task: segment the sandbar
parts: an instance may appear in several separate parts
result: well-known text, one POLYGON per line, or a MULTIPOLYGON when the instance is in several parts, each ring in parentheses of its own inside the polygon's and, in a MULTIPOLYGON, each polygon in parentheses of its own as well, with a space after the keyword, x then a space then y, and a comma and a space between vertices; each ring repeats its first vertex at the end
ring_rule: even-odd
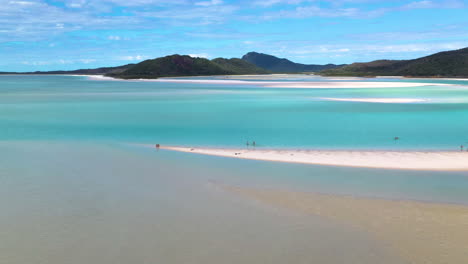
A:
POLYGON ((353 89, 360 88, 391 88, 412 87, 433 86, 437 86, 446 85, 448 84, 432 83, 424 83, 402 82, 348 82, 342 81, 338 82, 334 81, 325 81, 321 82, 279 82, 272 84, 264 84, 263 87, 274 88, 332 88, 339 89, 349 88, 353 89))
POLYGON ((161 146, 161 149, 182 152, 224 157, 279 162, 310 164, 333 166, 358 167, 388 169, 418 170, 437 171, 468 171, 468 152, 452 151, 383 151, 339 150, 297 150, 252 148, 247 149, 221 148, 210 148, 167 146, 161 146))
POLYGON ((110 77, 95 75, 82 75, 92 80, 105 80, 122 81, 145 82, 174 83, 214 84, 223 85, 237 85, 252 86, 268 88, 295 88, 312 89, 317 88, 322 89, 326 88, 341 89, 349 88, 353 89, 358 88, 393 88, 410 87, 433 86, 445 86, 448 84, 432 83, 397 82, 377 82, 355 81, 330 81, 325 80, 321 81, 253 81, 245 80, 223 79, 194 79, 182 77, 150 79, 133 79, 129 80, 117 79, 110 77))
POLYGON ((411 98, 332 98, 324 97, 322 98, 317 98, 319 99, 329 101, 334 101, 353 102, 357 102, 376 103, 422 103, 431 101, 429 99, 411 98))

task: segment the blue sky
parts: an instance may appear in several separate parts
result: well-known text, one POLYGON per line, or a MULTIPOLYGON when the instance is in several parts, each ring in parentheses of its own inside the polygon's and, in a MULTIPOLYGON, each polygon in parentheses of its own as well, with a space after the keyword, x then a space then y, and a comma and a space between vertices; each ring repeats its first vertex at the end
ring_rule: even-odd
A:
POLYGON ((174 0, 170 1, 154 0, 0 0, 0 71, 25 71, 88 68, 120 65, 177 53, 211 58, 220 57, 240 57, 247 52, 256 51, 288 58, 294 61, 313 64, 362 62, 378 59, 403 59, 414 58, 440 51, 468 47, 468 2, 461 0, 383 1, 377 0, 244 0, 237 1, 225 0, 174 0))

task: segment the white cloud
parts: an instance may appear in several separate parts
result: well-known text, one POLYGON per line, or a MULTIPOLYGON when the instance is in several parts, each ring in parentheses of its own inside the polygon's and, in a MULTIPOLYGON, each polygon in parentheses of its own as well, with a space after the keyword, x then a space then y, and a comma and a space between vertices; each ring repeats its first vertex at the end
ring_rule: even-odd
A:
POLYGON ((13 5, 17 5, 24 6, 32 5, 36 4, 34 2, 26 1, 9 1, 9 4, 13 5))
POLYGON ((292 9, 285 9, 278 11, 266 13, 262 17, 267 20, 282 18, 300 18, 321 17, 334 18, 338 17, 353 18, 373 18, 381 16, 387 13, 417 9, 448 9, 461 8, 465 7, 464 1, 458 0, 433 1, 429 0, 416 1, 403 5, 398 6, 372 9, 362 9, 357 5, 353 5, 353 7, 344 7, 337 3, 342 2, 361 2, 372 1, 370 0, 343 0, 334 3, 337 4, 330 7, 321 7, 319 4, 320 1, 294 0, 269 0, 265 1, 258 1, 257 5, 270 6, 277 3, 298 4, 309 2, 315 2, 315 5, 305 5, 297 6, 292 9))
POLYGON ((58 59, 56 60, 51 60, 31 61, 22 61, 21 64, 33 66, 37 66, 54 65, 60 65, 71 64, 82 63, 87 64, 92 63, 97 61, 94 59, 72 59, 74 60, 66 59, 58 59))
POLYGON ((209 58, 210 56, 206 53, 199 53, 197 54, 187 54, 191 57, 196 58, 209 58))
POLYGON ((94 59, 80 59, 79 62, 87 64, 90 63, 96 62, 96 60, 94 59))
POLYGON ((328 18, 342 17, 355 18, 359 17, 368 16, 364 12, 356 8, 323 8, 316 6, 295 7, 297 8, 290 10, 282 10, 278 12, 267 13, 262 17, 265 19, 290 18, 298 18, 321 17, 330 17, 328 18))
POLYGON ((297 46, 297 44, 290 43, 290 44, 281 43, 279 48, 275 49, 285 56, 295 56, 314 55, 318 54, 328 56, 333 56, 345 54, 349 56, 370 55, 374 56, 378 59, 384 59, 388 56, 392 57, 407 54, 430 54, 442 51, 459 49, 468 46, 468 41, 464 41, 460 42, 428 43, 411 44, 375 45, 348 44, 346 45, 306 45, 297 47, 293 49, 287 46, 297 46))
POLYGON ((200 25, 219 24, 224 22, 235 12, 240 8, 232 5, 213 5, 211 6, 198 6, 194 8, 181 8, 174 12, 173 10, 153 11, 137 12, 136 14, 141 17, 148 17, 162 19, 162 23, 169 23, 175 25, 200 25))
POLYGON ((136 55, 134 56, 124 56, 119 58, 119 60, 134 61, 141 61, 146 59, 147 57, 148 56, 136 55))
POLYGON ((430 9, 441 8, 463 8, 465 5, 463 1, 455 0, 438 1, 422 0, 423 1, 418 1, 412 2, 403 6, 401 9, 427 9, 432 8, 430 9))
POLYGON ((113 35, 107 37, 109 38, 107 39, 112 40, 117 40, 115 41, 121 40, 121 37, 119 36, 111 36, 113 35))
POLYGON ((70 0, 72 1, 68 0, 70 1, 66 1, 66 5, 71 8, 84 8, 82 7, 86 6, 87 2, 86 0, 70 0))
POLYGON ((360 4, 376 2, 386 2, 383 0, 257 0, 253 2, 253 5, 257 6, 266 7, 270 7, 276 5, 298 5, 306 3, 317 3, 315 4, 323 3, 327 3, 331 4, 335 6, 339 6, 345 4, 360 4))
POLYGON ((306 2, 316 2, 313 0, 258 0, 253 2, 254 5, 265 7, 269 7, 274 5, 283 4, 288 4, 295 5, 300 4, 306 2))
POLYGON ((111 3, 122 6, 129 6, 158 5, 164 6, 173 5, 177 5, 188 4, 188 0, 169 0, 171 1, 163 0, 101 0, 101 2, 106 2, 111 3))
POLYGON ((87 11, 71 11, 51 5, 39 0, 34 1, 10 1, 0 0, 0 30, 2 33, 0 36, 0 42, 9 41, 36 41, 42 39, 50 38, 65 32, 86 29, 112 29, 116 27, 123 29, 143 24, 141 18, 125 16, 118 16, 108 17, 95 15, 87 11))
POLYGON ((219 5, 223 3, 223 1, 221 0, 209 0, 211 1, 206 1, 196 2, 195 5, 200 6, 208 6, 219 5))

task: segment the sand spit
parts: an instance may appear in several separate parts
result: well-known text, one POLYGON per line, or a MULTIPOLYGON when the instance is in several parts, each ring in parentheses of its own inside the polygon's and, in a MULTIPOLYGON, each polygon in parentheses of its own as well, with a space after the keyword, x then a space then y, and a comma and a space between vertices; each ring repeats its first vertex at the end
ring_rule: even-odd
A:
POLYGON ((420 103, 429 102, 429 100, 428 99, 408 98, 317 98, 319 99, 329 101, 333 101, 352 102, 356 102, 375 103, 420 103))
POLYGON ((176 83, 187 83, 210 84, 243 85, 250 85, 271 88, 310 88, 308 89, 317 88, 385 88, 408 87, 433 86, 437 86, 442 84, 430 83, 420 83, 398 82, 364 82, 326 81, 326 80, 318 82, 317 81, 311 82, 292 82, 258 81, 234 80, 205 80, 185 79, 181 78, 179 79, 161 78, 153 81, 176 83))
POLYGON ((266 149, 238 149, 216 148, 198 148, 167 146, 162 146, 161 149, 183 152, 225 157, 280 162, 297 163, 323 165, 391 169, 442 171, 468 171, 468 152, 432 151, 434 152, 412 151, 360 151, 328 150, 298 150, 266 149))
POLYGON ((281 82, 273 84, 266 84, 262 86, 272 88, 333 88, 337 89, 352 88, 352 89, 359 88, 393 88, 410 87, 433 86, 438 86, 446 84, 428 83, 421 83, 399 82, 339 82, 324 81, 322 82, 281 82))
POLYGON ((408 201, 396 201, 350 197, 288 191, 255 189, 227 186, 220 186, 224 189, 268 204, 308 214, 318 215, 336 222, 363 229, 382 241, 397 254, 406 259, 411 263, 422 264, 439 264, 443 263, 460 264, 465 263, 468 259, 468 207, 460 205, 438 204, 408 201))

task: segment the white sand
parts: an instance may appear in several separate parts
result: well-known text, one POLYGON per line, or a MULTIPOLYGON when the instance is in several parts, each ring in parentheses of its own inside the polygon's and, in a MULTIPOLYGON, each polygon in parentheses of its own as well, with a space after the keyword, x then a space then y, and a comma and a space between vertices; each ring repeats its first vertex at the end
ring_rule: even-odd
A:
POLYGON ((329 79, 324 79, 324 81, 297 82, 261 81, 235 80, 223 79, 199 79, 177 78, 142 79, 135 79, 127 80, 117 79, 109 77, 96 75, 81 75, 87 77, 92 80, 103 80, 126 81, 151 82, 174 83, 185 83, 208 84, 231 85, 244 85, 261 87, 272 88, 310 88, 308 89, 317 88, 388 88, 409 87, 432 86, 437 86, 446 85, 448 84, 430 83, 395 82, 366 82, 326 81, 329 79))
POLYGON ((110 77, 109 77, 102 75, 70 75, 73 76, 79 76, 86 77, 90 80, 101 81, 122 81, 122 79, 118 79, 110 77))
POLYGON ((216 77, 214 78, 221 79, 230 79, 253 80, 275 80, 280 79, 287 80, 302 79, 301 81, 303 81, 303 79, 314 79, 315 80, 320 79, 329 81, 330 80, 365 80, 369 78, 355 77, 324 77, 319 75, 307 74, 269 74, 267 75, 231 75, 216 77))
POLYGON ((428 99, 408 98, 317 98, 320 99, 330 101, 335 101, 354 102, 358 102, 377 103, 421 103, 430 101, 428 99))
POLYGON ((390 88, 411 87, 432 86, 436 86, 445 85, 447 84, 427 83, 420 83, 398 82, 331 82, 326 81, 322 82, 278 82, 274 84, 264 84, 263 87, 274 88, 390 88))
POLYGON ((312 150, 292 150, 244 149, 198 148, 163 146, 161 149, 183 152, 226 157, 245 159, 259 160, 281 162, 339 166, 376 168, 416 170, 447 171, 468 171, 468 152, 444 151, 437 152, 409 151, 356 151, 312 150))
POLYGON ((266 81, 257 81, 235 80, 205 80, 161 78, 152 81, 162 82, 179 83, 193 83, 206 84, 245 85, 249 85, 270 88, 340 88, 375 88, 408 87, 433 86, 439 86, 445 84, 429 83, 421 83, 399 82, 347 82, 343 81, 339 82, 333 81, 326 81, 326 80, 319 82, 315 81, 307 82, 288 82, 266 81))

